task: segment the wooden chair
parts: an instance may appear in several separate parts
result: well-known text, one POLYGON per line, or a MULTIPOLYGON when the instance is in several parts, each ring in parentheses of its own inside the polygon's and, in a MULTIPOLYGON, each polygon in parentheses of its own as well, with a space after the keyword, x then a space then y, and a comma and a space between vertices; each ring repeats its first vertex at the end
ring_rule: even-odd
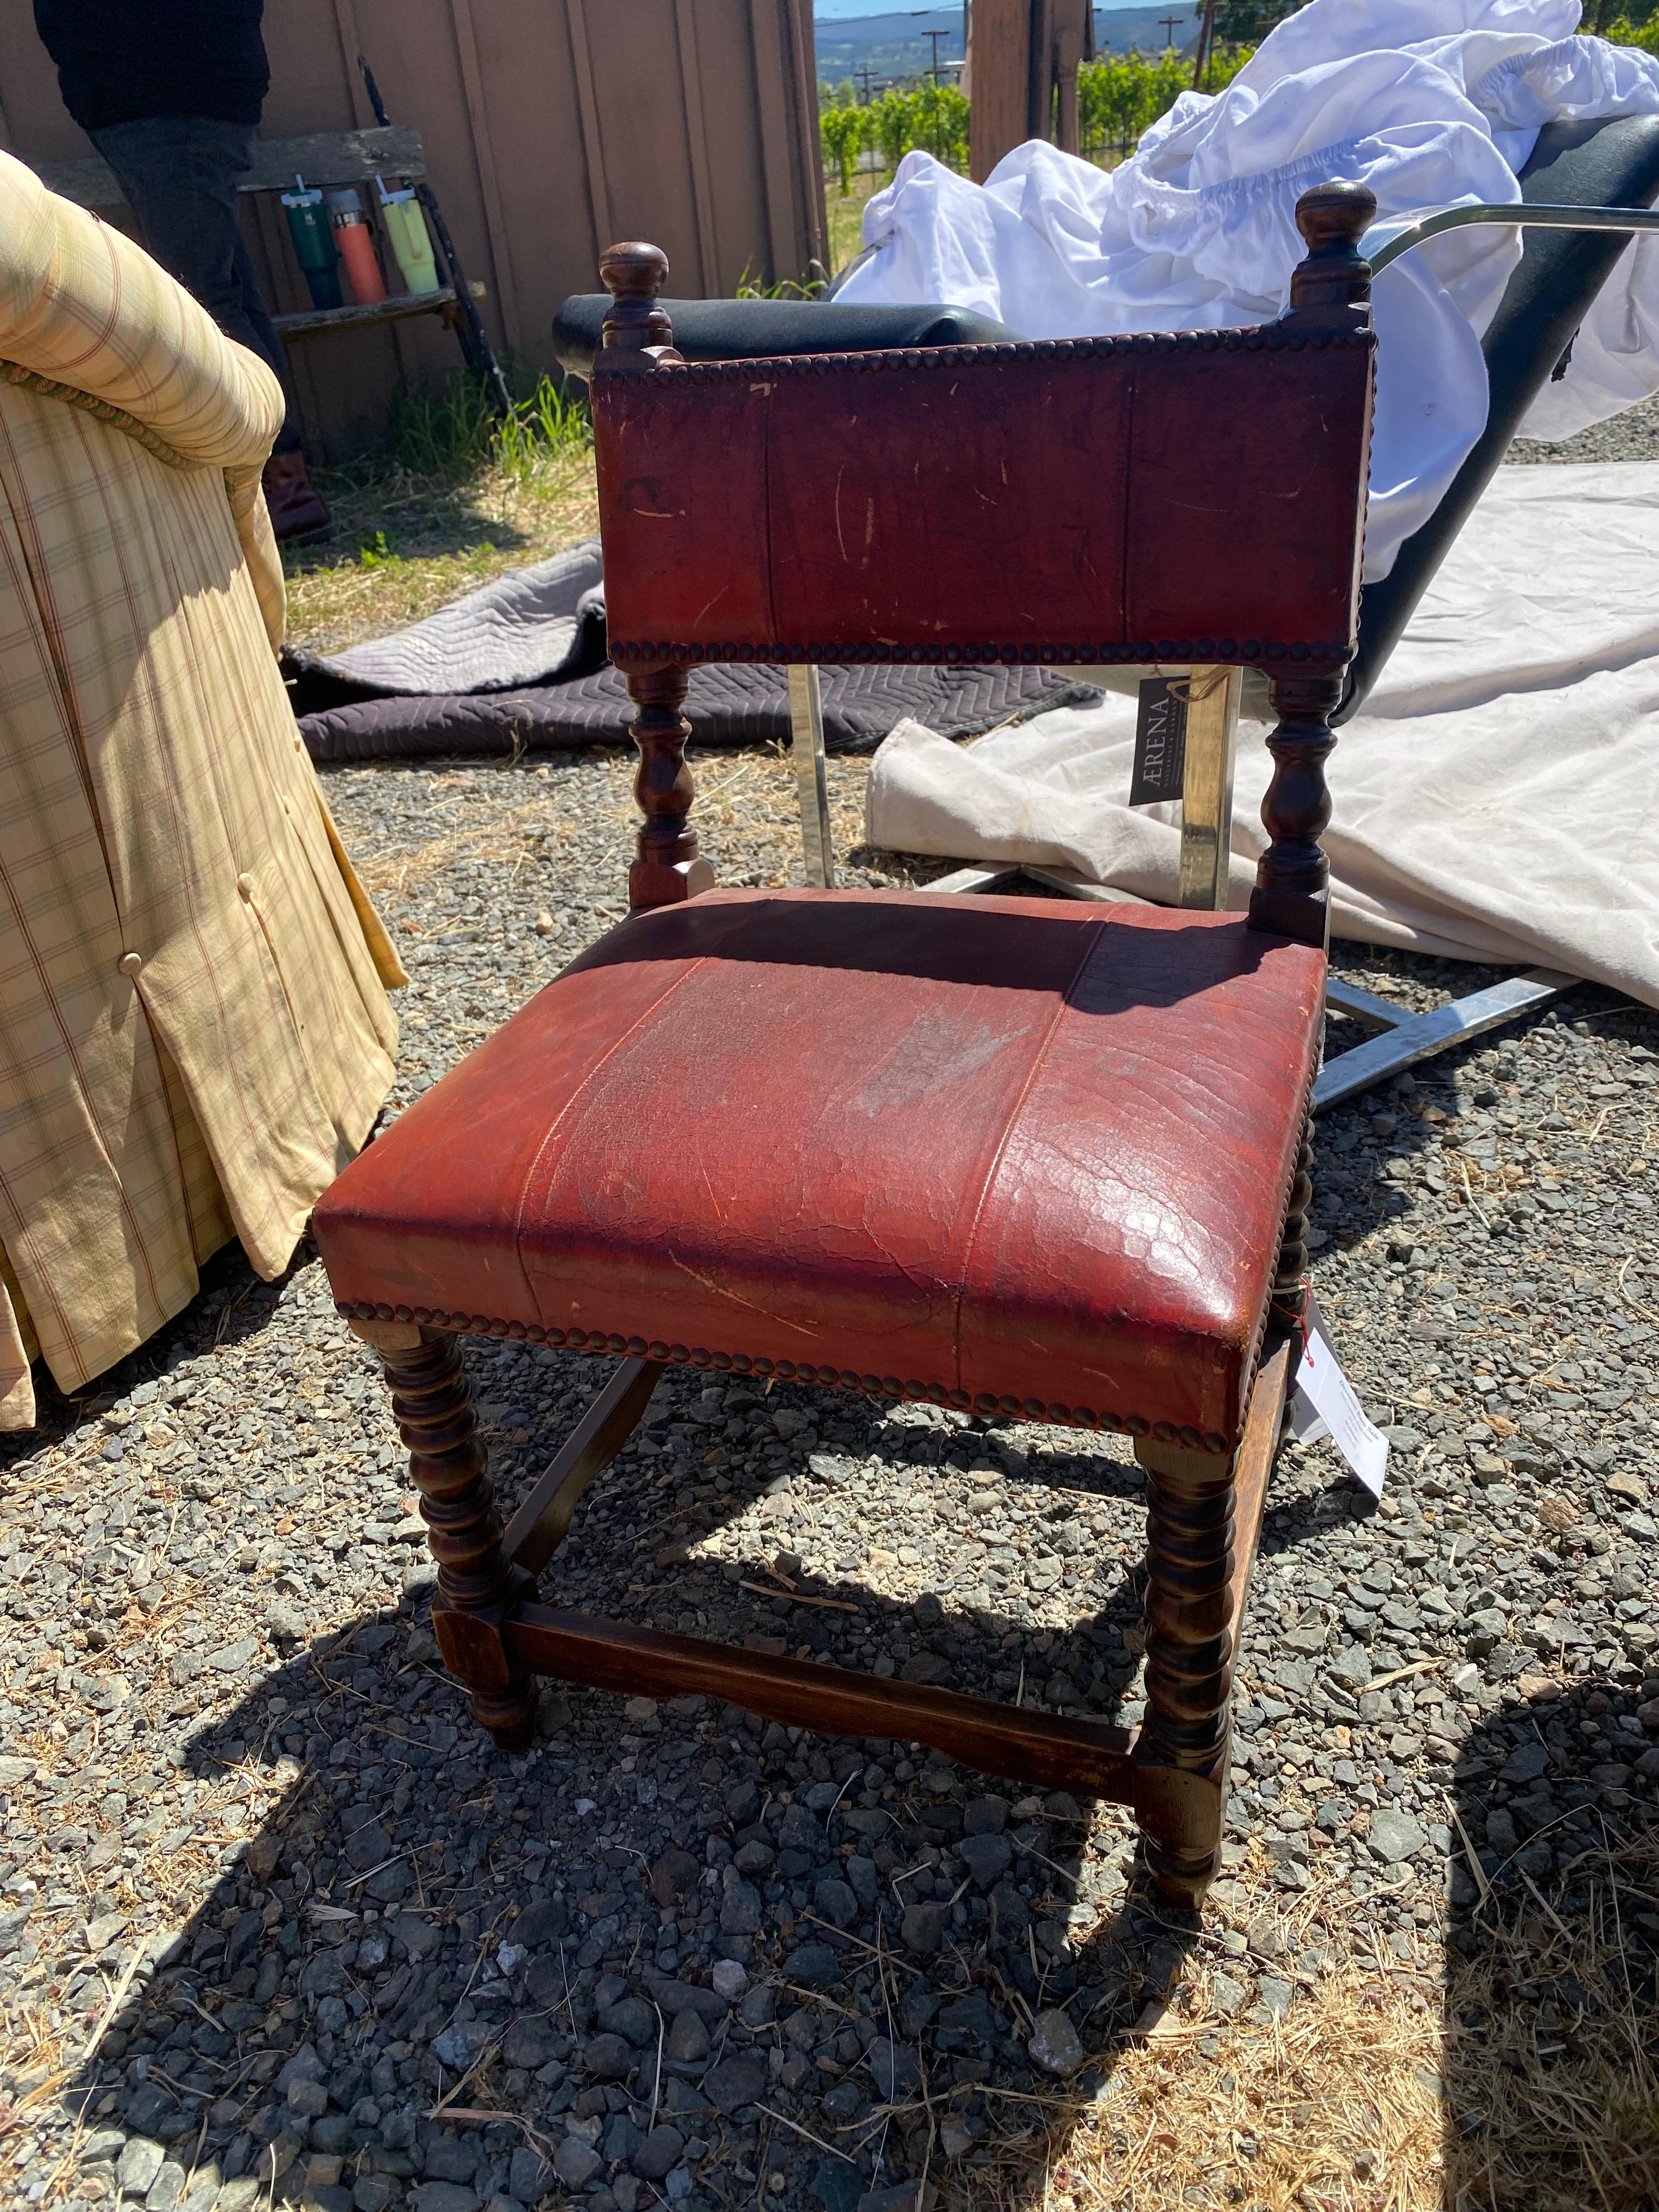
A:
POLYGON ((1323 186, 1297 207, 1307 252, 1285 319, 1263 329, 685 365, 656 297, 666 264, 651 246, 613 246, 601 263, 613 300, 592 392, 611 652, 635 703, 641 827, 629 880, 632 912, 392 1126, 318 1206, 314 1228, 340 1310, 383 1359, 440 1569, 434 1628, 482 1723, 509 1750, 529 1738, 538 1674, 638 1694, 707 1693, 816 1730, 924 1742, 992 1773, 1133 1806, 1161 1890, 1191 1906, 1216 1869, 1227 1771, 1231 1659, 1303 1312, 1309 1099, 1318 1062, 1326 966, 1325 760, 1354 635, 1373 368, 1367 268, 1354 250, 1375 204, 1361 187, 1323 186), (543 1607, 533 1589, 586 1486, 620 1449, 669 1363, 1128 1434, 1146 1473, 1150 1537, 1145 1726, 1129 1731, 543 1607), (1249 915, 922 893, 717 891, 690 823, 686 669, 698 660, 1170 660, 1265 670, 1280 715, 1265 818, 1271 837, 1249 915), (613 1354, 617 1372, 504 1531, 496 1514, 456 1340, 467 1332, 613 1354))

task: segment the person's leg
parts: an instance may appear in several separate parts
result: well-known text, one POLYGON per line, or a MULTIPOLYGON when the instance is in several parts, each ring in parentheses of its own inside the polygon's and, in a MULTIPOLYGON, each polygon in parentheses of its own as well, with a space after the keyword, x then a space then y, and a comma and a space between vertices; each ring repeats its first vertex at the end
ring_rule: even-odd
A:
POLYGON ((258 354, 282 379, 287 364, 241 240, 237 180, 251 166, 249 127, 203 117, 155 117, 125 123, 91 134, 143 225, 149 250, 205 307, 226 335, 258 354))
MULTIPOLYGON (((251 165, 251 129, 207 117, 156 117, 123 124, 91 134, 143 225, 149 250, 204 307, 227 336, 263 357, 289 392, 286 359, 241 234, 237 181, 251 165)), ((328 526, 329 511, 308 478, 289 398, 264 475, 267 501, 277 537, 308 534, 328 526)))

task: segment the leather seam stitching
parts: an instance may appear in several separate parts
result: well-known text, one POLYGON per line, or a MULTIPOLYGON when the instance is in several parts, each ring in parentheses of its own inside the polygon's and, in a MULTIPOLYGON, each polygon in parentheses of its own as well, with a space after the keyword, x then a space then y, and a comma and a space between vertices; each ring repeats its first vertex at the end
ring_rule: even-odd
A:
POLYGON ((514 1254, 521 1277, 540 1311, 540 1300, 535 1295, 524 1257, 524 1235, 528 1194, 542 1164, 573 1110, 580 1103, 601 1072, 661 1011, 664 1006, 706 962, 708 955, 699 955, 688 963, 648 1007, 642 1010, 585 1073, 580 1081, 559 1111, 525 1175, 514 1213, 514 1254))
POLYGON ((1091 928, 1082 931, 1086 941, 1003 1127, 981 1184, 952 1297, 952 1348, 956 1389, 962 1389, 962 1314, 973 1256, 990 1192, 1013 1133, 1049 1053, 1054 1037, 1079 981, 1105 939, 1105 933, 1114 916, 1101 915, 1091 928))

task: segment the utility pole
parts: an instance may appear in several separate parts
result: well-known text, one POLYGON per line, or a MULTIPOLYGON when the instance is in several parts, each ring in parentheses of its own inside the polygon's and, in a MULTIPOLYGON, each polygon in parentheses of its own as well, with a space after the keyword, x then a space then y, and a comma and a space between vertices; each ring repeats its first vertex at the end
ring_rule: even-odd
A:
POLYGON ((1216 0, 1205 0, 1197 46, 1193 86, 1195 91, 1200 89, 1212 58, 1214 39, 1216 0))
POLYGON ((869 65, 863 65, 851 73, 861 80, 861 98, 860 104, 867 106, 871 101, 871 80, 873 73, 869 65))
POLYGON ((939 80, 940 70, 938 55, 938 44, 941 38, 948 40, 951 34, 949 31, 930 28, 923 31, 921 34, 931 41, 933 58, 927 72, 937 85, 939 80))
POLYGON ((1174 15, 1159 19, 1161 26, 1166 29, 1166 52, 1173 48, 1173 34, 1176 28, 1180 27, 1186 19, 1178 15, 1174 15))

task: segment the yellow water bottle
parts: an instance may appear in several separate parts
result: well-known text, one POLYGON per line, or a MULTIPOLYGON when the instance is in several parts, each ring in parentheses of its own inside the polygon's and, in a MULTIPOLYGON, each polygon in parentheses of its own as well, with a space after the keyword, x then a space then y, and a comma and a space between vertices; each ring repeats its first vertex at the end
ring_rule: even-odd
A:
POLYGON ((383 222, 408 292, 411 295, 428 295, 441 289, 433 249, 418 198, 411 186, 388 191, 383 179, 377 179, 383 222))

